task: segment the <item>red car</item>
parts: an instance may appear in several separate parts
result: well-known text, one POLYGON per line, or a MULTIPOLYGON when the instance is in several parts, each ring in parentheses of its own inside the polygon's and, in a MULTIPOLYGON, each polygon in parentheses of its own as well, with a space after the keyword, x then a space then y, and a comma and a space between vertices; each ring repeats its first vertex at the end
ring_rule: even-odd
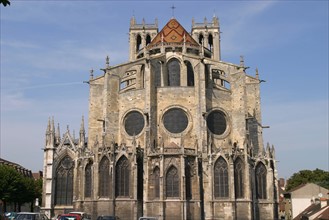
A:
POLYGON ((60 215, 57 219, 58 220, 81 220, 81 216, 78 214, 64 214, 60 215))

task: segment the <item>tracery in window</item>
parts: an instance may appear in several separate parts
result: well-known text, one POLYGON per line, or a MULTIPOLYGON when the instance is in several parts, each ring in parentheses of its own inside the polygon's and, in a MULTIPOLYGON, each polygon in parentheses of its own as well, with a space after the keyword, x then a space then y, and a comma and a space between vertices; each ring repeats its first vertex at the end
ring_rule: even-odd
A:
POLYGON ((234 166, 234 176, 235 190, 235 194, 236 198, 243 198, 244 196, 244 183, 243 179, 244 169, 243 160, 242 162, 241 158, 237 158, 235 161, 234 166))
POLYGON ((108 197, 109 195, 109 183, 110 179, 109 172, 109 162, 108 158, 104 156, 101 161, 99 165, 99 196, 102 197, 108 197))
POLYGON ((175 166, 171 166, 168 170, 166 176, 166 197, 179 197, 179 180, 178 171, 176 167, 175 166))
POLYGON ((56 170, 55 183, 55 205, 72 205, 73 195, 73 173, 74 163, 72 159, 68 156, 65 156, 61 161, 58 166, 56 170))
POLYGON ((180 63, 177 59, 173 58, 169 60, 167 64, 168 72, 168 86, 180 86, 180 63))
POLYGON ((86 166, 85 171, 85 197, 91 197, 92 185, 92 164, 90 163, 86 166))
POLYGON ((130 173, 130 168, 128 159, 124 156, 122 156, 118 161, 116 165, 116 196, 123 197, 128 197, 129 195, 129 183, 130 183, 129 179, 130 173))
POLYGON ((226 162, 223 158, 224 157, 220 157, 216 162, 214 168, 214 194, 216 198, 225 198, 229 196, 228 174, 228 166, 226 162))
POLYGON ((260 199, 266 199, 267 197, 266 189, 267 187, 266 175, 267 173, 265 165, 263 163, 259 163, 256 167, 256 188, 257 198, 260 199))

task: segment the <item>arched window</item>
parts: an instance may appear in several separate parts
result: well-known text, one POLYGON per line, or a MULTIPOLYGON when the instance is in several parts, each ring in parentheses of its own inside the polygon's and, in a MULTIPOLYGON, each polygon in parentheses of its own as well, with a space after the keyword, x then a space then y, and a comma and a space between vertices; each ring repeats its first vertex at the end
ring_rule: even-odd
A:
POLYGON ((176 167, 172 166, 168 169, 166 176, 166 197, 179 197, 179 180, 178 171, 176 167))
POLYGON ((174 59, 169 60, 168 64, 167 62, 168 74, 168 86, 180 86, 180 63, 177 59, 173 58, 174 59))
POLYGON ((222 158, 224 157, 220 157, 216 162, 214 168, 214 194, 216 198, 225 198, 229 196, 228 174, 228 167, 226 161, 222 158))
POLYGON ((152 67, 154 71, 153 71, 155 75, 155 85, 156 87, 160 87, 161 85, 161 69, 162 69, 161 65, 162 65, 161 61, 157 60, 153 60, 152 63, 151 61, 152 67))
POLYGON ((103 157, 99 165, 99 196, 102 197, 108 197, 109 195, 109 183, 110 179, 109 174, 109 161, 107 157, 103 157))
POLYGON ((213 49, 213 38, 212 34, 209 34, 208 37, 208 48, 211 52, 213 49))
POLYGON ((85 197, 91 197, 92 185, 92 164, 90 163, 86 166, 85 171, 85 197))
POLYGON ((55 205, 72 205, 73 195, 73 173, 74 163, 72 159, 68 156, 65 156, 61 161, 58 166, 56 170, 55 185, 55 205))
POLYGON ((129 162, 127 158, 123 156, 122 156, 117 163, 116 168, 116 196, 124 197, 128 197, 129 195, 129 186, 130 180, 129 182, 130 171, 129 162))
POLYGON ((185 64, 186 62, 187 70, 187 86, 194 86, 194 73, 193 68, 190 62, 186 61, 185 64))
POLYGON ((266 199, 267 197, 266 189, 267 187, 266 175, 267 173, 265 165, 263 163, 259 163, 256 167, 256 188, 257 198, 260 199, 266 199))
POLYGON ((186 160, 185 171, 185 179, 186 195, 186 199, 192 199, 192 183, 191 180, 192 182, 191 170, 192 172, 191 168, 192 169, 189 163, 186 160))
POLYGON ((244 196, 244 174, 244 169, 243 162, 240 157, 235 160, 234 167, 234 176, 235 190, 235 194, 236 198, 243 198, 244 196))
POLYGON ((154 189, 154 198, 159 198, 160 196, 160 171, 159 167, 155 167, 153 171, 152 178, 152 182, 154 189))
POLYGON ((201 44, 202 45, 204 38, 203 34, 200 34, 199 37, 199 44, 201 44))
POLYGON ((136 40, 136 52, 138 52, 141 48, 142 39, 140 35, 138 33, 136 40))
POLYGON ((147 34, 146 39, 146 45, 147 45, 151 42, 151 38, 149 34, 147 34))

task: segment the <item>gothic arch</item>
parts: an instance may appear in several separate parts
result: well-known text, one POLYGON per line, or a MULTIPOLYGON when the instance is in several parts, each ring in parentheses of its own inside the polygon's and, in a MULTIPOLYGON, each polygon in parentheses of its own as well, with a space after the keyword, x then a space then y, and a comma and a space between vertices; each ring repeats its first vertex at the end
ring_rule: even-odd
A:
POLYGON ((214 34, 210 33, 208 35, 208 45, 207 45, 209 50, 212 51, 213 49, 213 35, 214 34))
POLYGON ((234 162, 234 179, 235 193, 235 197, 238 198, 243 198, 244 196, 244 164, 241 158, 239 157, 238 156, 234 162))
POLYGON ((214 165, 214 194, 215 198, 225 198, 229 197, 229 188, 228 169, 228 165, 225 159, 221 156, 216 160, 216 161, 214 165))
POLYGON ((121 156, 119 160, 117 161, 116 166, 116 182, 115 186, 116 190, 116 196, 119 197, 129 197, 129 193, 130 177, 130 167, 128 159, 124 156, 121 156))
POLYGON ((140 34, 137 34, 136 39, 136 52, 137 52, 141 49, 142 43, 142 39, 140 34))
POLYGON ((151 194, 153 195, 150 197, 156 198, 160 198, 160 168, 157 166, 155 166, 151 175, 151 184, 153 187, 153 192, 151 194))
POLYGON ((174 166, 173 165, 169 167, 166 174, 166 197, 179 197, 179 178, 178 169, 174 166))
POLYGON ((105 156, 104 155, 99 164, 99 197, 109 197, 109 184, 110 180, 109 169, 109 159, 105 156))
POLYGON ((151 38, 150 34, 147 34, 146 37, 146 46, 151 42, 151 38))
POLYGON ((56 169, 55 174, 55 205, 72 205, 73 199, 73 176, 74 162, 71 157, 67 155, 61 159, 56 169))
POLYGON ((259 162, 256 167, 255 171, 256 183, 256 193, 257 199, 267 199, 267 170, 265 166, 262 162, 259 162))
POLYGON ((201 46, 204 40, 204 37, 202 32, 200 32, 198 37, 198 41, 201 46))
POLYGON ((188 61, 184 61, 185 65, 186 63, 187 73, 187 86, 193 86, 195 85, 195 81, 194 72, 193 68, 190 62, 188 61))
POLYGON ((85 168, 85 178, 84 193, 85 197, 91 197, 92 187, 92 163, 88 163, 85 168))
POLYGON ((168 80, 168 86, 180 86, 180 70, 181 72, 180 64, 181 64, 179 60, 176 58, 172 58, 167 62, 168 80))

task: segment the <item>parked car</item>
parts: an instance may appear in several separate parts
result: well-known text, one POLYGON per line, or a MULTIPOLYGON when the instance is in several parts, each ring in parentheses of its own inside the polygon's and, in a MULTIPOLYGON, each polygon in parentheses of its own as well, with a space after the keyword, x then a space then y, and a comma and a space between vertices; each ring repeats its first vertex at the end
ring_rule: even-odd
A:
POLYGON ((15 218, 17 214, 16 212, 6 212, 4 215, 4 219, 7 220, 11 220, 15 219, 15 218))
POLYGON ((67 213, 70 214, 75 214, 80 215, 82 220, 89 220, 87 219, 91 220, 91 215, 90 215, 85 212, 82 212, 74 211, 72 212, 67 213))
POLYGON ((63 214, 59 216, 58 219, 59 220, 80 220, 83 218, 78 214, 63 214))
POLYGON ((49 219, 46 215, 41 213, 25 212, 19 212, 15 218, 15 220, 49 220, 49 219))
POLYGON ((157 220, 157 218, 155 217, 149 217, 143 216, 145 217, 140 217, 139 220, 157 220))
POLYGON ((97 220, 117 220, 117 217, 116 216, 112 216, 102 215, 103 216, 99 216, 98 215, 97 220))

